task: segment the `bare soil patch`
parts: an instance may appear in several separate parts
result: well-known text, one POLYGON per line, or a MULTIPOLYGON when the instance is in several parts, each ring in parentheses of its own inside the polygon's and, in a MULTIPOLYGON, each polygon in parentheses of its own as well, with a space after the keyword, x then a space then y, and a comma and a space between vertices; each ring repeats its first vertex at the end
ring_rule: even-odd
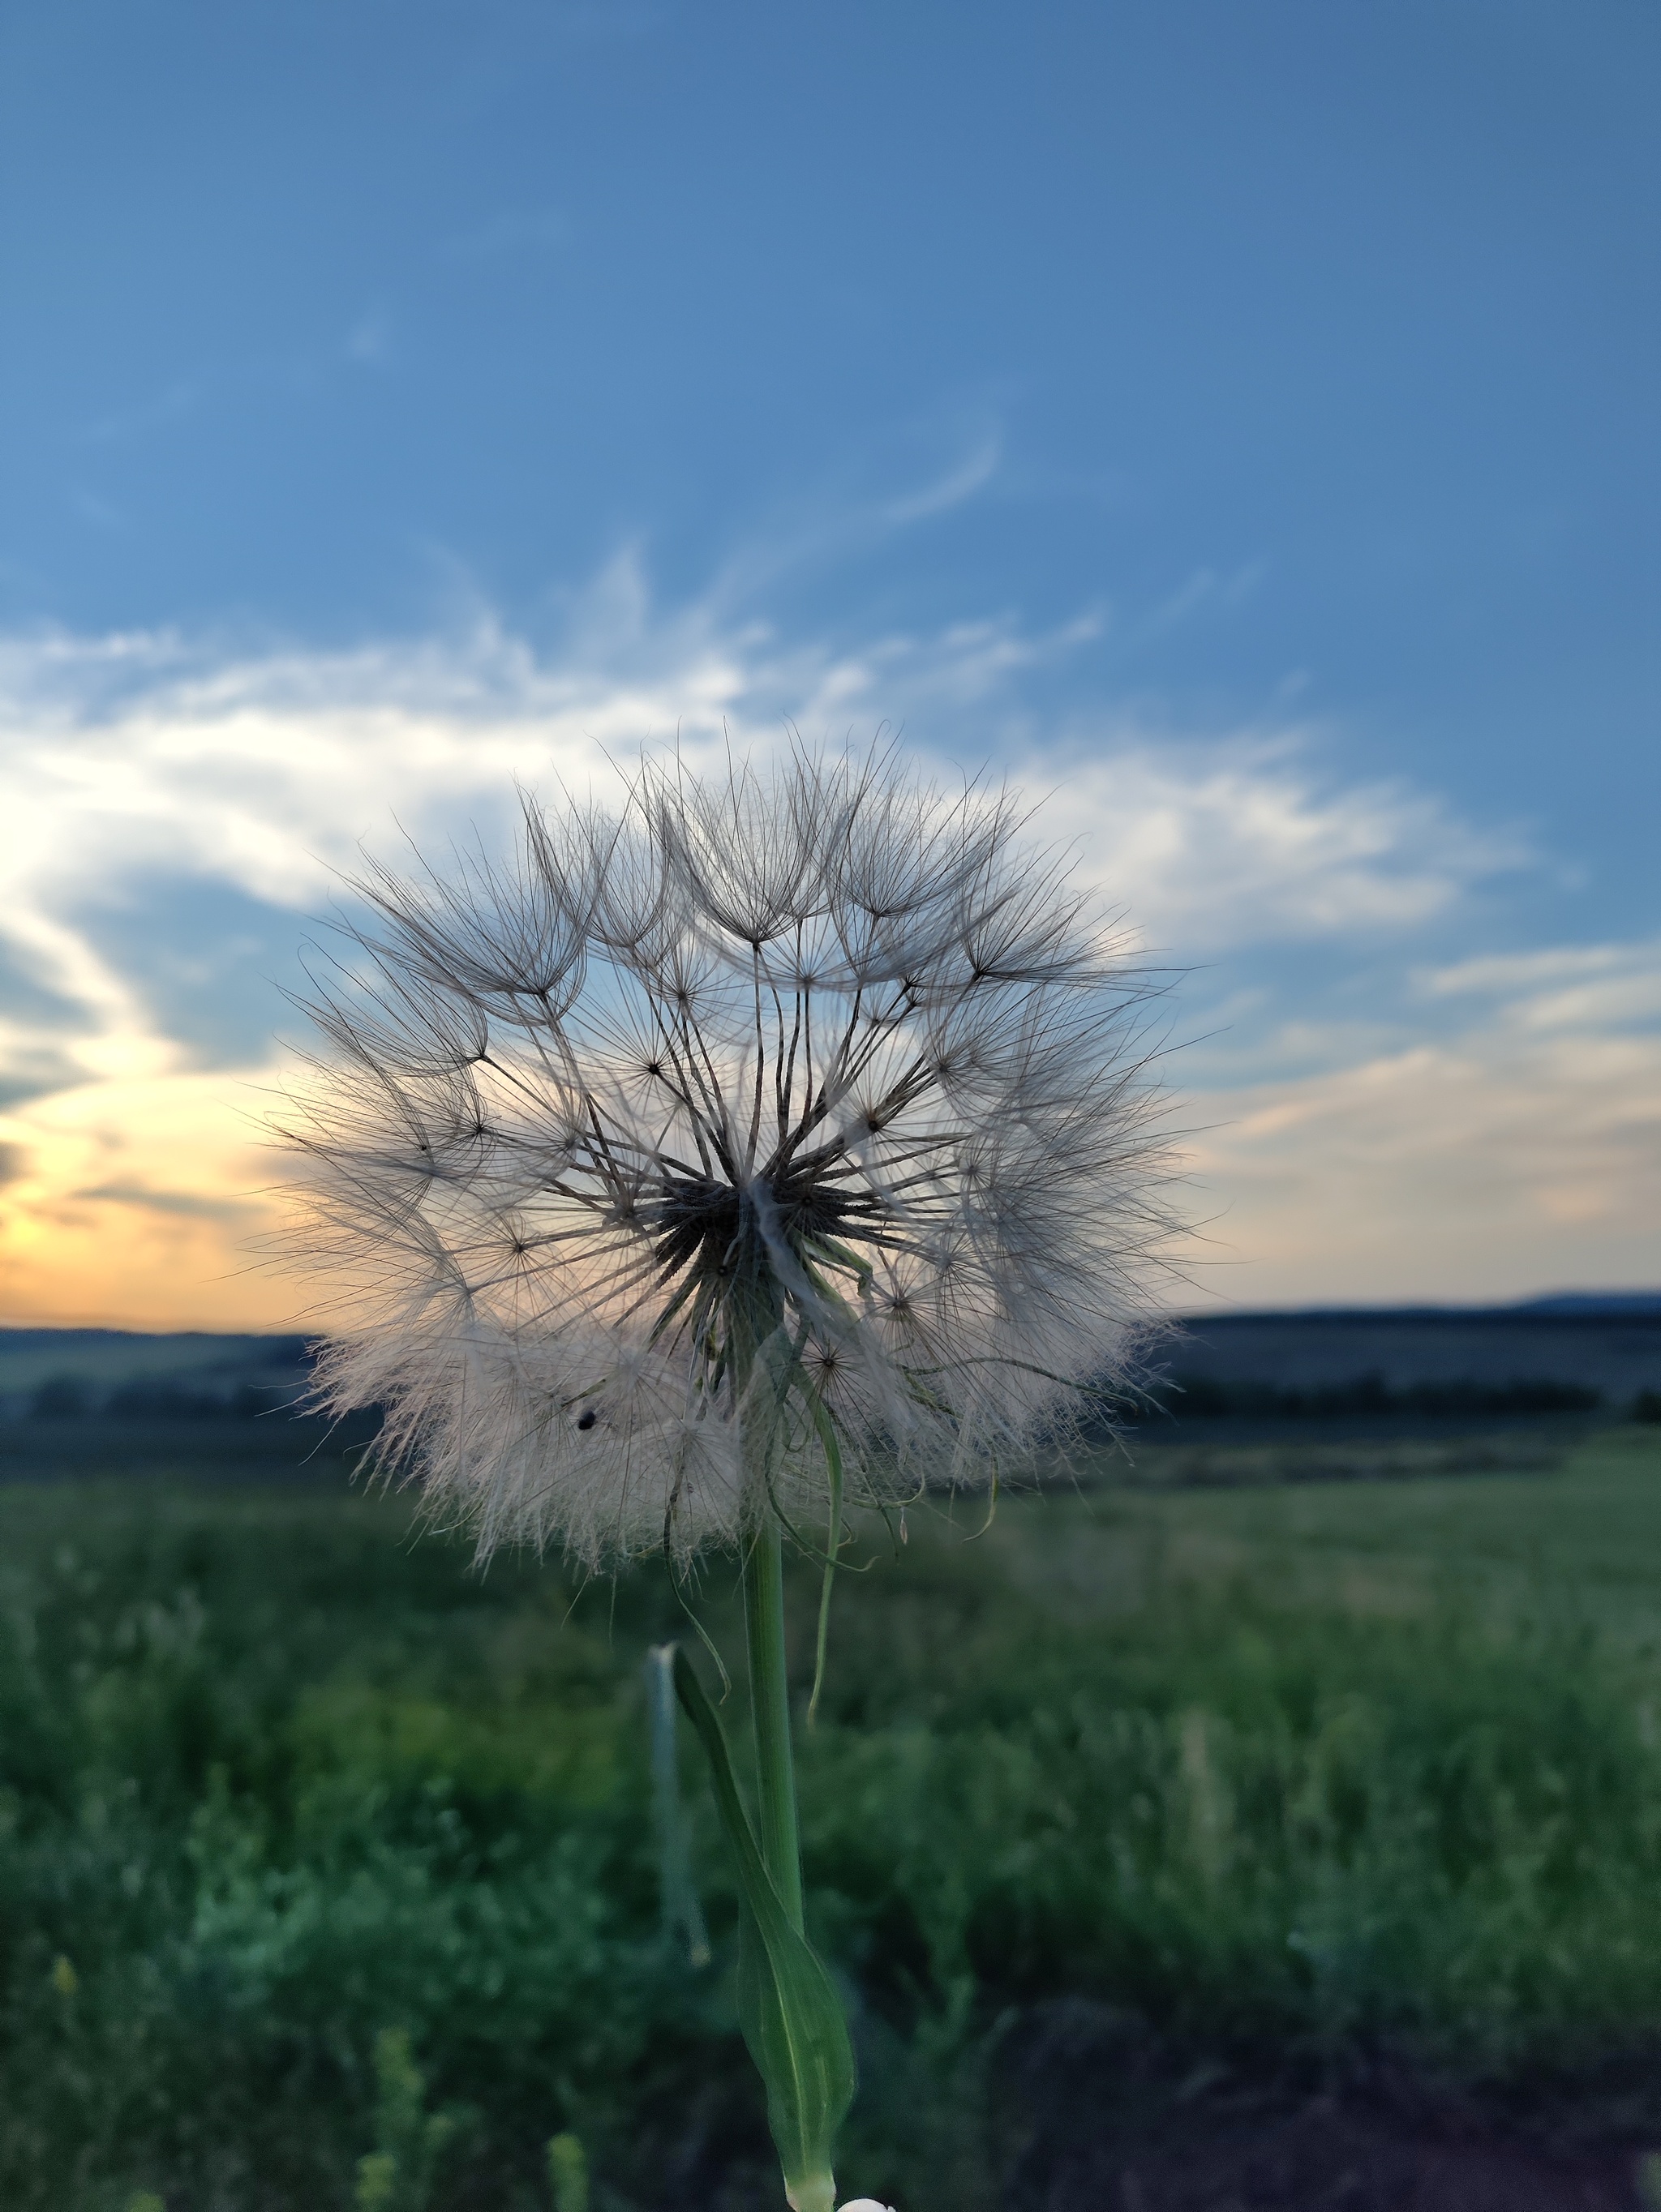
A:
POLYGON ((1661 2201, 1645 2189, 1649 2147, 1626 2125, 1603 2125, 1555 2101, 1550 2111, 1503 2110, 1389 2064, 1356 2069, 1340 2085, 1254 2070, 1250 2064, 1191 2063, 1138 2023, 1103 2006, 1068 2001, 1036 2008, 1013 2033, 1004 2081, 1020 2141, 1002 2197, 1007 2212, 1644 2212, 1661 2201))

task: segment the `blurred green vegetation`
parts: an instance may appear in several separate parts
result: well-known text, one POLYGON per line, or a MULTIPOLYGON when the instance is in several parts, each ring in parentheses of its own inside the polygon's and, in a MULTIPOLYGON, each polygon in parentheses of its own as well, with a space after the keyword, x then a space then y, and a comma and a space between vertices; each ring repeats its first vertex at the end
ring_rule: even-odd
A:
MULTIPOLYGON (((1488 1444, 1458 1474, 1360 1457, 1279 1486, 1262 1462, 1160 1470, 1156 1449, 1140 1452, 1136 1481, 1005 1501, 986 1534, 977 1501, 950 1517, 917 1508, 838 1588, 828 1690, 801 1760, 811 1917, 855 2005, 865 2080, 843 2166, 858 2188, 923 2212, 989 2208, 1007 2144, 1001 2061, 1029 2007, 1064 1993, 1106 2000, 1193 2051, 1393 2051, 1477 2082, 1591 2069, 1661 2041, 1661 1433, 1634 1425, 1556 1446, 1488 1444)), ((407 1502, 357 1495, 340 1480, 225 1481, 179 1457, 143 1474, 67 1474, 0 1486, 0 2203, 14 2212, 121 2212, 149 2193, 174 2212, 395 2203, 508 2212, 588 2191, 594 2209, 770 2203, 770 2149, 729 1999, 733 1894, 691 1745, 683 1768, 715 1962, 700 1972, 660 1929, 642 1661, 648 1643, 691 1631, 660 1573, 580 1588, 554 1565, 499 1558, 482 1577, 453 1542, 411 1534, 407 1502)), ((736 1652, 727 1568, 714 1565, 697 1601, 716 1643, 736 1652)), ((812 1570, 797 1592, 801 1686, 811 1668, 812 1570)))

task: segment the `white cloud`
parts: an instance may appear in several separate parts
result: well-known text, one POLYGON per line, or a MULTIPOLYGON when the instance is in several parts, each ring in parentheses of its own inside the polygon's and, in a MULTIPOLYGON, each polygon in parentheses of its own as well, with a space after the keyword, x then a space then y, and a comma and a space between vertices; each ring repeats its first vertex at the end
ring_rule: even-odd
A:
POLYGON ((1323 1298, 1490 1298, 1575 1285, 1655 1286, 1661 1267, 1661 946, 1649 944, 1513 954, 1438 971, 1450 990, 1482 992, 1493 1000, 1463 1031, 1293 1080, 1270 1080, 1208 1096, 1202 1103, 1217 1121, 1196 1146, 1196 1167, 1208 1194, 1220 1205, 1214 1267, 1199 1271, 1208 1290, 1247 1305, 1323 1298), (1539 994, 1536 985, 1587 970, 1620 970, 1624 995, 1601 999, 1591 988, 1539 994))
MULTIPOLYGON (((1474 881, 1524 862, 1526 854, 1516 836, 1475 830, 1455 819, 1439 799, 1397 783, 1343 787, 1318 774, 1311 744, 1291 736, 1252 737, 1206 745, 1159 744, 1127 732, 1100 758, 1070 764, 1051 814, 1088 839, 1089 867, 1144 927, 1185 957, 1254 943, 1410 929, 1446 911, 1474 881)), ((1033 761, 1029 779, 1037 783, 1045 764, 1033 761)))
POLYGON ((1515 1027, 1540 1031, 1643 1026, 1661 1018, 1661 940, 1547 949, 1475 958, 1424 973, 1420 987, 1432 997, 1474 996, 1501 1000, 1503 1018, 1515 1027))
MULTIPOLYGON (((1040 802, 1039 821, 1144 933, 1180 962, 1286 943, 1407 944, 1480 879, 1523 858, 1513 838, 1462 824, 1436 797, 1404 785, 1346 786, 1322 769, 1319 734, 1292 729, 1183 740, 1108 717, 1041 743, 1022 697, 1097 634, 1092 617, 1040 635, 998 621, 874 640, 856 652, 795 643, 697 606, 664 617, 624 559, 575 607, 559 649, 540 653, 484 613, 465 633, 336 653, 242 648, 159 632, 85 639, 54 632, 0 641, 0 928, 25 979, 0 1033, 22 1097, 0 1127, 16 1172, 0 1195, 0 1309, 15 1317, 283 1320, 287 1294, 243 1271, 237 1248, 271 1167, 252 1146, 250 1115, 274 1063, 206 1074, 154 1009, 142 902, 122 942, 88 919, 113 885, 204 878, 293 913, 295 939, 363 842, 392 853, 402 827, 429 848, 476 824, 488 842, 505 830, 514 777, 545 787, 607 781, 642 741, 678 741, 690 756, 782 744, 788 720, 812 741, 898 725, 922 759, 1011 776, 1040 802)), ((1396 1051, 1373 1028, 1299 1020, 1242 1055, 1265 1079, 1202 1101, 1204 1203, 1231 1208, 1220 1232, 1245 1261, 1238 1296, 1433 1294, 1490 1275, 1518 1281, 1634 1279, 1627 1250, 1649 1203, 1655 1044, 1615 1033, 1612 1008, 1649 1002, 1657 968, 1622 947, 1430 970, 1424 1000, 1475 1008, 1467 1035, 1396 1051)), ((1236 1020, 1269 1027, 1244 989, 1236 1020)))
POLYGON ((317 899, 362 839, 445 836, 477 817, 488 834, 501 819, 511 781, 588 782, 643 742, 678 740, 687 751, 778 744, 788 718, 811 738, 900 720, 924 759, 1009 763, 1035 795, 1058 785, 1040 817, 1052 835, 1079 838, 1085 868, 1183 956, 1242 941, 1409 927, 1447 907, 1469 882, 1517 857, 1510 844, 1460 826, 1435 799, 1402 787, 1334 787, 1288 735, 1184 744, 1110 723, 1072 740, 1062 772, 1014 728, 1009 698, 1024 677, 1067 657, 1093 633, 1088 621, 1036 638, 1008 624, 957 625, 931 637, 889 637, 857 653, 788 647, 756 628, 723 631, 700 611, 655 623, 635 570, 619 563, 578 611, 568 648, 545 659, 487 617, 461 637, 326 653, 276 651, 234 656, 167 635, 13 640, 0 651, 0 777, 7 804, 0 844, 0 902, 79 996, 100 988, 61 935, 77 890, 143 869, 191 870, 298 908, 317 899))

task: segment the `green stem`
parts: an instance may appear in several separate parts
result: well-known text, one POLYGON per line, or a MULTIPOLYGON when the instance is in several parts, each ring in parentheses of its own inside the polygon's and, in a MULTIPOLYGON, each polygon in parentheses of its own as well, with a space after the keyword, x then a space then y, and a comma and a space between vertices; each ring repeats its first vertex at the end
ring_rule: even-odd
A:
POLYGON ((799 1832, 786 1658, 782 1539, 776 1518, 764 1512, 749 1543, 744 1563, 743 1588, 760 1814, 759 1839, 764 1861, 793 1925, 799 1934, 804 1924, 799 1832))
POLYGON ((840 1451, 830 1416, 822 1404, 814 1404, 812 1410, 825 1458, 829 1482, 830 1513, 816 1638, 814 1674, 806 1716, 808 1728, 814 1726, 825 1672, 830 1613, 842 1538, 843 1480, 840 1451))

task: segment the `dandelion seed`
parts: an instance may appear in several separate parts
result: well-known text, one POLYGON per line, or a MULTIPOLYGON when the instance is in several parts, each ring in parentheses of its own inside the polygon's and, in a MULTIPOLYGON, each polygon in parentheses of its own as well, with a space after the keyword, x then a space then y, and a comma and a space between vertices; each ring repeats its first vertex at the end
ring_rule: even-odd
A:
POLYGON ((1021 1455, 1058 1443, 1126 1373, 1147 1322, 1171 1228, 1148 1008, 1159 987, 1072 882, 1063 859, 1031 848, 1014 801, 971 787, 951 798, 907 776, 893 752, 826 758, 799 748, 773 773, 737 763, 711 783, 648 759, 617 814, 525 805, 512 866, 473 857, 405 879, 374 864, 357 886, 372 916, 316 977, 312 1009, 326 1043, 282 1130, 307 1161, 292 1252, 332 1279, 339 1308, 316 1374, 329 1407, 384 1407, 380 1468, 417 1480, 429 1511, 472 1526, 483 1556, 500 1541, 557 1542, 593 1567, 662 1546, 681 1562, 709 1544, 740 1553, 759 1816, 752 1826, 734 1780, 721 1721, 683 1652, 661 1661, 704 1746, 742 1893, 740 2005, 794 2212, 833 2212, 832 2142, 854 2091, 853 2055, 835 1982, 805 1939, 780 1556, 783 1532, 824 1565, 810 1719, 823 1684, 829 1596, 849 1508, 899 1509, 928 1489, 1005 1479, 1021 1455))
MULTIPOLYGON (((318 1375, 330 1406, 383 1405, 382 1466, 417 1478, 434 1511, 472 1522, 482 1543, 558 1541, 593 1565, 668 1543, 683 1558, 706 1544, 735 1545, 765 1510, 740 1435, 758 1417, 755 1365, 805 1374, 839 1435, 849 1504, 879 1504, 977 1478, 1070 1429, 1084 1389, 1111 1388, 1136 1350, 1168 1231, 1147 1009, 1159 985, 1093 912, 1057 855, 1031 848, 1013 800, 972 789, 948 797, 908 777, 892 755, 825 758, 799 750, 775 773, 742 764, 708 784, 661 762, 643 765, 618 812, 549 813, 527 797, 514 860, 399 877, 374 863, 357 885, 371 913, 308 1002, 327 1045, 283 1130, 308 1160, 299 1255, 332 1279, 340 1307, 318 1375)), ((824 1457, 812 1420, 775 1407, 770 1501, 788 1517, 823 1516, 824 1457)))

